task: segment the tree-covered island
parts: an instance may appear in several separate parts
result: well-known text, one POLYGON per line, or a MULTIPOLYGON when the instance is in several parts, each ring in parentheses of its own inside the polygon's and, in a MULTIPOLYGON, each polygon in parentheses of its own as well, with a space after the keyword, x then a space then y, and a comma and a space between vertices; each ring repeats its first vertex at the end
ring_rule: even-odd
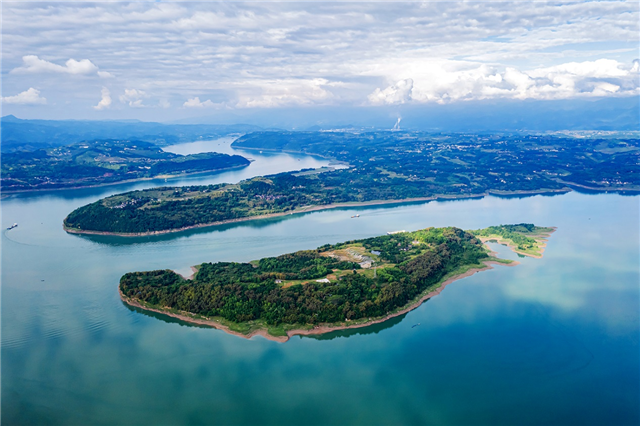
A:
POLYGON ((196 267, 195 275, 189 280, 170 270, 126 273, 121 279, 119 289, 123 301, 129 305, 169 315, 191 322, 210 326, 245 337, 261 334, 269 339, 283 341, 296 334, 317 334, 344 328, 361 327, 399 315, 417 307, 425 300, 439 293, 448 283, 481 270, 491 268, 490 263, 513 265, 518 262, 496 258, 477 236, 500 235, 502 242, 529 256, 541 256, 546 240, 555 229, 539 227, 529 224, 495 226, 475 231, 466 231, 456 228, 429 228, 411 232, 403 232, 320 247, 246 263, 204 263, 196 267))
POLYGON ((350 164, 349 168, 335 170, 328 168, 258 177, 233 184, 156 188, 115 195, 76 209, 64 221, 65 230, 76 233, 104 233, 127 236, 172 232, 204 226, 342 206, 454 198, 482 197, 488 194, 519 194, 562 193, 577 188, 599 191, 633 192, 640 190, 640 174, 636 173, 640 149, 637 138, 575 138, 555 135, 456 135, 397 132, 350 133, 346 132, 259 132, 240 137, 233 145, 246 149, 267 149, 303 152, 327 157, 350 164))
POLYGON ((94 140, 65 146, 45 148, 34 151, 19 151, 2 154, 1 176, 2 192, 56 189, 86 187, 116 183, 125 181, 165 177, 187 174, 209 172, 250 165, 250 161, 239 155, 230 155, 212 152, 187 155, 182 155, 166 152, 152 143, 141 141, 117 140, 94 140))

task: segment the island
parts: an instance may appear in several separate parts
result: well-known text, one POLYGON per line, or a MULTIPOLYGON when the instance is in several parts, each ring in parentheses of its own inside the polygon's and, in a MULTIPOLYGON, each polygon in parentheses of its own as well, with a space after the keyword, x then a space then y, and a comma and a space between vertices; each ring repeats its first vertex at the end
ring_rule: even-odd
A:
POLYGON ((244 167, 250 164, 250 160, 238 155, 230 155, 212 152, 188 155, 182 155, 166 152, 151 142, 123 140, 93 140, 70 145, 29 151, 22 151, 3 153, 1 168, 1 188, 4 193, 8 192, 89 187, 137 180, 170 177, 187 174, 210 172, 233 168, 244 167))
POLYGON ((630 193, 640 191, 640 174, 636 173, 640 145, 634 137, 612 135, 595 138, 583 138, 555 135, 488 134, 429 134, 421 132, 255 132, 239 138, 232 144, 240 148, 303 152, 333 159, 330 167, 257 177, 232 184, 155 188, 118 194, 81 207, 70 213, 64 221, 64 228, 70 233, 130 236, 152 235, 235 222, 341 207, 451 199, 477 198, 489 195, 509 196, 513 195, 562 194, 573 190, 630 193))
POLYGON ((126 273, 120 280, 119 293, 125 304, 145 310, 164 314, 192 323, 213 327, 241 337, 263 336, 268 339, 283 342, 295 335, 320 334, 336 330, 361 327, 385 321, 414 309, 426 300, 440 293, 445 286, 454 281, 498 264, 513 266, 519 262, 499 258, 479 239, 498 240, 526 256, 539 257, 555 227, 536 227, 533 223, 495 226, 478 230, 466 231, 453 227, 424 229, 411 232, 390 232, 386 235, 319 247, 245 263, 224 262, 206 263, 193 267, 194 274, 186 278, 171 270, 126 273))

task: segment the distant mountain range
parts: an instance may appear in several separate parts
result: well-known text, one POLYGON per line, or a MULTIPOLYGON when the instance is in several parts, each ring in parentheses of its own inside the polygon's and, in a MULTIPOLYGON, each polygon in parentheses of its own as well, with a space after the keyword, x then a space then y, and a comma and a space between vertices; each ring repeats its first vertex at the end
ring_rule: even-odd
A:
POLYGON ((23 120, 9 114, 1 119, 2 152, 31 151, 38 149, 72 144, 78 142, 94 140, 115 139, 132 139, 150 142, 160 146, 164 146, 176 143, 201 139, 216 138, 232 134, 242 134, 263 129, 259 126, 242 124, 227 125, 191 124, 167 124, 134 120, 118 120, 100 121, 78 120, 23 120))

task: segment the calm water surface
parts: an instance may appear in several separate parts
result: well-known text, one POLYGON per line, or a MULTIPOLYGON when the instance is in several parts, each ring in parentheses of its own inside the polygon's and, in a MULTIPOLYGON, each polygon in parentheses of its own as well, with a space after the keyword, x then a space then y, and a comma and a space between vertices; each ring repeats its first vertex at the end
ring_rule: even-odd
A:
MULTIPOLYGON (((555 197, 500 198, 327 211, 204 229, 161 237, 127 238, 67 235, 61 228, 62 220, 72 209, 113 193, 164 184, 156 181, 83 190, 17 195, 2 200, 2 229, 18 221, 19 228, 2 232, 2 415, 3 424, 239 424, 460 424, 640 424, 639 269, 639 198, 609 194, 589 195, 574 193, 555 197), (558 227, 542 259, 520 258, 501 246, 494 246, 501 256, 522 261, 518 267, 499 267, 458 281, 411 313, 376 326, 315 337, 295 337, 283 345, 257 337, 247 341, 212 329, 190 326, 167 317, 146 314, 123 305, 116 290, 120 276, 128 271, 170 268, 186 272, 190 266, 206 261, 245 261, 335 242, 383 234, 387 231, 452 225, 467 229, 518 221, 558 227)), ((326 165, 326 160, 282 154, 261 154, 252 151, 241 154, 257 160, 243 170, 166 181, 167 185, 232 182, 255 175, 326 165)), ((187 153, 211 149, 230 153, 229 139, 170 147, 172 152, 187 153)))

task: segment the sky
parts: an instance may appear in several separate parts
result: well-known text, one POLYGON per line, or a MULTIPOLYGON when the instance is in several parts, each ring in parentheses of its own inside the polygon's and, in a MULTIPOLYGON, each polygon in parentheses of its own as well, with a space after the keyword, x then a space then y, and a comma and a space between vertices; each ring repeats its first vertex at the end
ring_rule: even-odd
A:
POLYGON ((291 110, 311 114, 316 110, 336 108, 341 111, 407 107, 418 108, 459 104, 481 109, 484 102, 575 101, 640 97, 639 50, 639 1, 543 2, 442 1, 438 2, 245 2, 196 3, 178 2, 91 3, 73 2, 2 2, 2 115, 13 114, 21 118, 66 119, 135 119, 165 121, 257 111, 277 115, 291 110))

